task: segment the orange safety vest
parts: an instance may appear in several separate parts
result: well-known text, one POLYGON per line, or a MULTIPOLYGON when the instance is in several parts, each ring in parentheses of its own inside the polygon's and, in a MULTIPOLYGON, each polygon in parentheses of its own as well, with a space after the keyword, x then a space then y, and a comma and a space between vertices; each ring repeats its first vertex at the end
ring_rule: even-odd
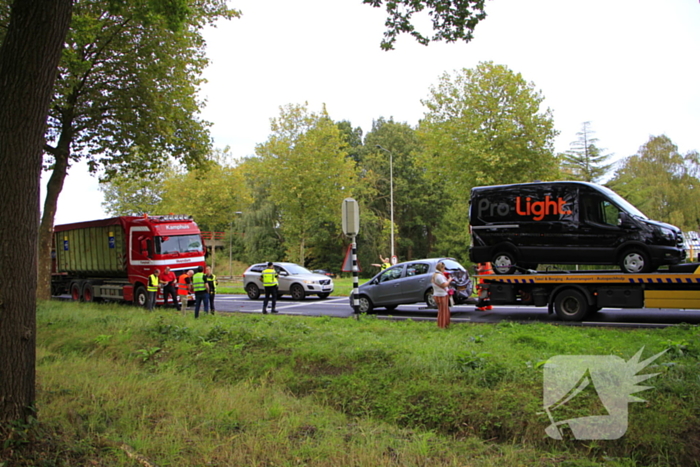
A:
POLYGON ((186 273, 184 273, 178 277, 178 295, 188 295, 189 293, 189 284, 187 284, 186 279, 190 276, 186 273))
MULTIPOLYGON (((490 262, 487 262, 483 263, 478 263, 477 270, 477 274, 480 276, 485 275, 489 275, 494 274, 492 267, 490 262)), ((479 279, 479 284, 484 284, 483 279, 479 279)))

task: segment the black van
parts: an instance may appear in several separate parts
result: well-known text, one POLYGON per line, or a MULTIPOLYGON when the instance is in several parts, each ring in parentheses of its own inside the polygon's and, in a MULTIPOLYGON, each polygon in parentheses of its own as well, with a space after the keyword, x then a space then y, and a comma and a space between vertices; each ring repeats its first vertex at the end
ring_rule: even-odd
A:
POLYGON ((538 264, 619 264, 623 271, 631 273, 652 272, 662 265, 677 264, 685 258, 682 232, 675 226, 651 220, 628 202, 608 188, 587 182, 559 181, 478 187, 472 188, 470 203, 470 226, 472 237, 470 259, 474 262, 491 262, 495 272, 508 275, 519 269, 535 269, 538 264))

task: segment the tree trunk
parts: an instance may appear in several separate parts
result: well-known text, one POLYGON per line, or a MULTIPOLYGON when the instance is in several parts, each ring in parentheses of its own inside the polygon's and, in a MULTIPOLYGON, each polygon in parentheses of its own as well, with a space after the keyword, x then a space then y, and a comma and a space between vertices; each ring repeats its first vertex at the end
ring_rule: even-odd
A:
MULTIPOLYGON (((37 298, 40 300, 49 300, 51 297, 51 269, 52 263, 51 254, 53 238, 54 223, 58 199, 64 184, 68 169, 68 163, 69 157, 66 151, 59 150, 54 154, 55 162, 53 169, 46 188, 46 194, 39 232, 38 245, 38 275, 37 298)), ((59 148, 64 145, 59 144, 59 148)))
POLYGON ((34 411, 35 395, 37 247, 39 212, 39 185, 46 119, 62 48, 69 27, 72 9, 72 0, 15 0, 12 6, 10 22, 0 53, 0 178, 0 269, 3 274, 0 280, 0 425, 13 420, 24 420, 34 411))

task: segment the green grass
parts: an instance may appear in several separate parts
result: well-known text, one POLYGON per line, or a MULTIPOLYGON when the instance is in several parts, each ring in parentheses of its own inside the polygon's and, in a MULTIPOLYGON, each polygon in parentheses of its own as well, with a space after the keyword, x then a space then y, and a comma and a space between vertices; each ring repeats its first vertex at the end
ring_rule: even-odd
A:
MULTIPOLYGON (((655 330, 599 329, 538 324, 461 324, 442 331, 433 323, 386 321, 364 316, 359 320, 235 314, 198 319, 161 311, 150 314, 134 307, 50 302, 39 306, 37 364, 39 425, 13 427, 0 450, 0 465, 73 465, 140 466, 126 451, 158 466, 412 466, 698 466, 700 422, 700 366, 698 360, 700 329, 690 325, 655 330), (552 440, 543 432, 549 422, 542 409, 542 363, 556 355, 618 355, 627 361, 644 345, 643 358, 670 349, 645 371, 660 374, 644 383, 654 388, 637 395, 647 402, 629 404, 629 430, 620 440, 600 441, 552 440)), ((586 404, 571 408, 573 414, 588 414, 586 404)))

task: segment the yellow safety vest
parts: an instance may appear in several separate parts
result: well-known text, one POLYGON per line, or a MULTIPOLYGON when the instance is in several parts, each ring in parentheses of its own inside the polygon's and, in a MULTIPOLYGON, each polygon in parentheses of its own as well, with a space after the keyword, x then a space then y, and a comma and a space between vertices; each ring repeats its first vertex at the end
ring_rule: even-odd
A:
POLYGON ((262 282, 264 287, 278 286, 277 276, 277 272, 272 268, 267 268, 262 273, 262 282))
POLYGON ((159 278, 157 275, 153 274, 149 277, 149 283, 147 289, 148 292, 156 292, 158 289, 159 282, 159 278))
POLYGON ((199 292, 206 291, 206 287, 205 283, 204 274, 200 272, 194 274, 192 278, 193 290, 195 293, 199 292))

